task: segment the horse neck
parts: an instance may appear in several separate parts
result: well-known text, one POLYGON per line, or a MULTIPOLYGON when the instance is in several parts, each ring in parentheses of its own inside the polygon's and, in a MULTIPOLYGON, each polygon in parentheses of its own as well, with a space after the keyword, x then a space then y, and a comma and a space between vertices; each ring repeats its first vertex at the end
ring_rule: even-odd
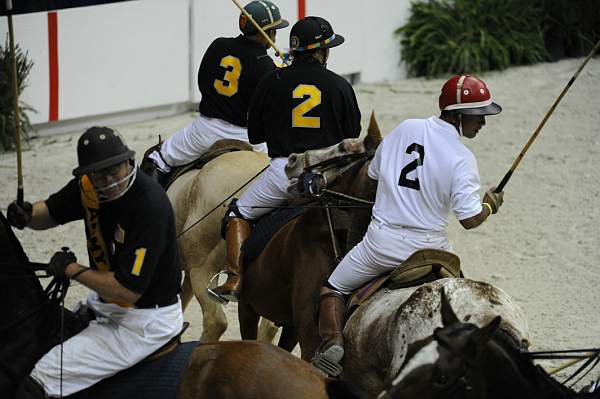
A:
MULTIPOLYGON (((346 188, 344 192, 353 197, 368 201, 374 201, 377 187, 377 183, 373 180, 369 178, 367 173, 370 162, 364 162, 353 170, 345 180, 346 188)), ((367 228, 371 220, 372 208, 367 206, 362 207, 352 208, 348 211, 349 219, 349 227, 346 238, 346 248, 350 249, 362 240, 367 230, 367 228)))
POLYGON ((546 399, 573 398, 580 397, 576 393, 555 380, 540 367, 535 365, 526 355, 520 352, 500 337, 496 336, 488 344, 488 348, 482 358, 484 362, 481 369, 485 375, 488 388, 488 398, 524 397, 546 399))

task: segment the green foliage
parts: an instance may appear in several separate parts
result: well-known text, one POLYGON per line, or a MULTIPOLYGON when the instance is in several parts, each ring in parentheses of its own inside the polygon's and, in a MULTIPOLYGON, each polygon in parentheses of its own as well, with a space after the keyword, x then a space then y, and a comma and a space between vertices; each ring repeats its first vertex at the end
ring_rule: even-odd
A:
POLYGON ((546 47, 552 60, 556 60, 567 57, 577 57, 586 56, 600 39, 600 0, 541 0, 544 8, 544 18, 542 22, 546 47))
POLYGON ((407 63, 409 75, 430 77, 461 73, 477 73, 482 71, 503 69, 511 65, 536 63, 547 59, 547 53, 544 46, 543 35, 539 22, 543 12, 539 1, 507 0, 430 0, 411 3, 412 15, 406 24, 394 32, 400 38, 402 59, 407 63))
MULTIPOLYGON (((13 89, 12 82, 12 65, 10 53, 10 46, 7 37, 4 47, 0 46, 0 151, 6 151, 14 148, 16 132, 13 89)), ((26 81, 33 65, 33 61, 27 59, 27 53, 24 54, 20 47, 16 44, 15 49, 16 66, 18 82, 18 91, 19 96, 27 86, 26 81)), ((26 140, 28 139, 28 133, 32 128, 26 111, 35 111, 25 103, 19 102, 19 118, 22 137, 26 140)))

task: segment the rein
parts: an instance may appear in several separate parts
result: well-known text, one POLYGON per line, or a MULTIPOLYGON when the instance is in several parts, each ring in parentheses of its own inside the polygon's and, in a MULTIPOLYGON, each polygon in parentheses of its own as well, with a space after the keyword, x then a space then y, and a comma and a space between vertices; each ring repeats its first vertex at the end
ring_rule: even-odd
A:
POLYGON ((533 360, 564 359, 572 359, 570 362, 566 362, 562 365, 549 371, 548 374, 552 375, 585 359, 587 359, 577 370, 561 383, 565 384, 579 376, 575 381, 571 383, 570 387, 572 387, 580 381, 592 371, 597 366, 600 361, 600 348, 592 348, 590 349, 580 349, 566 350, 548 351, 526 352, 520 352, 525 356, 533 360))

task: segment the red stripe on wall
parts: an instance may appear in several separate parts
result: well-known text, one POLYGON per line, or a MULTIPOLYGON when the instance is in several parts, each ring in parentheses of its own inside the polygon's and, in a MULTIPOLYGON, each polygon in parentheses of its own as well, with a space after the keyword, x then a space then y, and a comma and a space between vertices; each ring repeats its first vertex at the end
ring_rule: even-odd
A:
POLYGON ((48 37, 49 59, 49 121, 54 121, 58 120, 59 80, 58 55, 57 14, 56 12, 50 12, 47 14, 48 18, 48 37))
POLYGON ((305 17, 306 15, 306 7, 305 0, 298 0, 298 19, 301 19, 305 17))

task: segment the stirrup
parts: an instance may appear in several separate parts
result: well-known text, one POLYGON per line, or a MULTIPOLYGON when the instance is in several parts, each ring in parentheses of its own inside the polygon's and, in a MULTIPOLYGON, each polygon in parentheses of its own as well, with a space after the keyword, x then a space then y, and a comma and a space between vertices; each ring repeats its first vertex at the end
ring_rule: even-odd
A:
POLYGON ((338 345, 334 345, 329 348, 323 352, 317 352, 314 357, 311 361, 311 364, 324 372, 329 376, 334 378, 339 376, 343 372, 343 367, 339 363, 344 355, 344 349, 338 345))
POLYGON ((227 305, 229 302, 229 300, 225 299, 215 292, 214 291, 215 288, 217 288, 215 283, 214 285, 214 282, 216 279, 218 284, 218 279, 220 275, 224 274, 228 275, 228 272, 226 270, 222 270, 213 276, 211 280, 210 280, 206 289, 206 292, 209 298, 218 303, 222 305, 227 305))

